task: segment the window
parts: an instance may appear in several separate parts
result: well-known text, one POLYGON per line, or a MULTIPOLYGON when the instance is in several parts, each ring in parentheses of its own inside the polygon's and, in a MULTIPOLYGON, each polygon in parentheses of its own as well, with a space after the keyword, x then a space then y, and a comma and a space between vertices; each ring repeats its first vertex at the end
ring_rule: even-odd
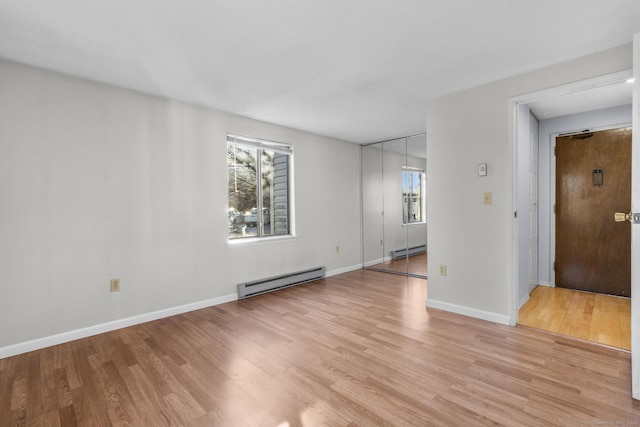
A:
POLYGON ((405 166, 402 171, 403 205, 403 224, 420 223, 424 223, 424 213, 425 207, 424 203, 425 175, 424 170, 405 166))
POLYGON ((290 193, 292 150, 290 145, 249 137, 227 134, 228 198, 229 239, 256 238, 291 234, 290 193))

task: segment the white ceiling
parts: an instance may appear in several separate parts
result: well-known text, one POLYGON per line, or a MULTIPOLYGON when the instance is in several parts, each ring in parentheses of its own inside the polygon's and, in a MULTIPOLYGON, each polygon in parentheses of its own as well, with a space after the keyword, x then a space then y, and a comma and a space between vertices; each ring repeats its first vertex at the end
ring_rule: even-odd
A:
POLYGON ((425 131, 426 99, 449 93, 631 42, 633 32, 640 32, 640 1, 636 0, 310 0, 81 0, 1 0, 0 5, 0 57, 106 83, 207 106, 269 122, 361 143, 376 141, 425 131))

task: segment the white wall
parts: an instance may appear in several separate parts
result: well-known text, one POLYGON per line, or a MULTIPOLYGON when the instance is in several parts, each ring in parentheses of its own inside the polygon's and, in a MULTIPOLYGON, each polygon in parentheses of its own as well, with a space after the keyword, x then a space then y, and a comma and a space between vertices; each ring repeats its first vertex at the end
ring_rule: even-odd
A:
POLYGON ((552 178, 555 165, 552 148, 555 144, 555 138, 557 134, 578 131, 586 129, 610 128, 622 125, 630 125, 632 118, 631 105, 626 105, 583 113, 564 116, 540 121, 539 130, 539 230, 539 280, 542 285, 554 285, 553 281, 551 256, 554 252, 552 247, 554 241, 552 237, 555 225, 553 221, 553 206, 555 198, 555 183, 552 178))
POLYGON ((505 323, 509 323, 510 303, 517 299, 510 294, 515 274, 511 269, 513 257, 515 229, 514 210, 514 151, 513 119, 509 101, 512 97, 585 79, 631 68, 631 45, 620 47, 547 68, 431 100, 427 109, 427 132, 429 139, 427 146, 427 215, 429 223, 428 245, 429 249, 429 298, 426 305, 505 323), (489 176, 482 178, 477 176, 477 163, 488 163, 489 176), (483 205, 482 196, 484 192, 493 192, 493 205, 483 205), (447 265, 447 276, 438 276, 438 267, 442 264, 447 265))
POLYGON ((360 146, 178 102, 103 85, 0 60, 0 270, 2 274, 2 296, 0 300, 0 358, 26 342, 197 302, 234 299, 237 283, 320 265, 334 272, 360 267, 360 146), (227 237, 226 135, 226 131, 290 143, 294 146, 295 190, 297 239, 276 243, 229 247, 227 237), (109 292, 109 279, 121 278, 121 292, 109 292))

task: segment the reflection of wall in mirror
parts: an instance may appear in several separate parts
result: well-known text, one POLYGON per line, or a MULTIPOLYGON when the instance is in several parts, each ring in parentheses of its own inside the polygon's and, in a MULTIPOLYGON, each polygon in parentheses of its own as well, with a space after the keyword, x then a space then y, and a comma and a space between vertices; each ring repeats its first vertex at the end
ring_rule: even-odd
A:
POLYGON ((383 208, 382 175, 381 171, 382 165, 382 150, 373 146, 363 146, 361 151, 362 155, 361 159, 362 175, 362 201, 363 205, 362 216, 362 223, 363 231, 362 235, 363 251, 363 261, 365 266, 382 262, 383 256, 383 229, 382 214, 383 208))

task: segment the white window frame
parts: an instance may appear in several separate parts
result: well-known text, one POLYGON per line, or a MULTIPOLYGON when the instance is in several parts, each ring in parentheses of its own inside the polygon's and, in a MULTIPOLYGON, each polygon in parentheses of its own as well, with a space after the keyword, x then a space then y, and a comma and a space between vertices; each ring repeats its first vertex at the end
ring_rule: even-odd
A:
MULTIPOLYGON (((287 193, 288 198, 287 202, 288 208, 287 218, 288 226, 288 233, 277 235, 263 235, 263 223, 258 226, 258 236, 235 238, 227 237, 229 245, 239 245, 252 244, 295 239, 295 225, 294 176, 294 160, 293 145, 275 141, 232 133, 227 133, 227 148, 230 143, 235 143, 244 146, 258 149, 258 154, 256 158, 256 173, 257 181, 256 186, 257 196, 256 205, 257 214, 261 217, 263 212, 261 162, 260 157, 261 150, 271 151, 286 154, 288 158, 287 183, 288 190, 287 193)), ((227 184, 227 206, 229 209, 229 193, 227 184)))
POLYGON ((405 172, 416 172, 420 173, 420 209, 421 209, 419 221, 409 221, 410 213, 408 208, 407 211, 407 223, 404 218, 405 206, 405 199, 404 185, 401 189, 402 195, 402 226, 409 226, 421 224, 426 224, 426 177, 425 169, 405 165, 402 168, 402 177, 401 181, 403 184, 404 176, 405 172))

